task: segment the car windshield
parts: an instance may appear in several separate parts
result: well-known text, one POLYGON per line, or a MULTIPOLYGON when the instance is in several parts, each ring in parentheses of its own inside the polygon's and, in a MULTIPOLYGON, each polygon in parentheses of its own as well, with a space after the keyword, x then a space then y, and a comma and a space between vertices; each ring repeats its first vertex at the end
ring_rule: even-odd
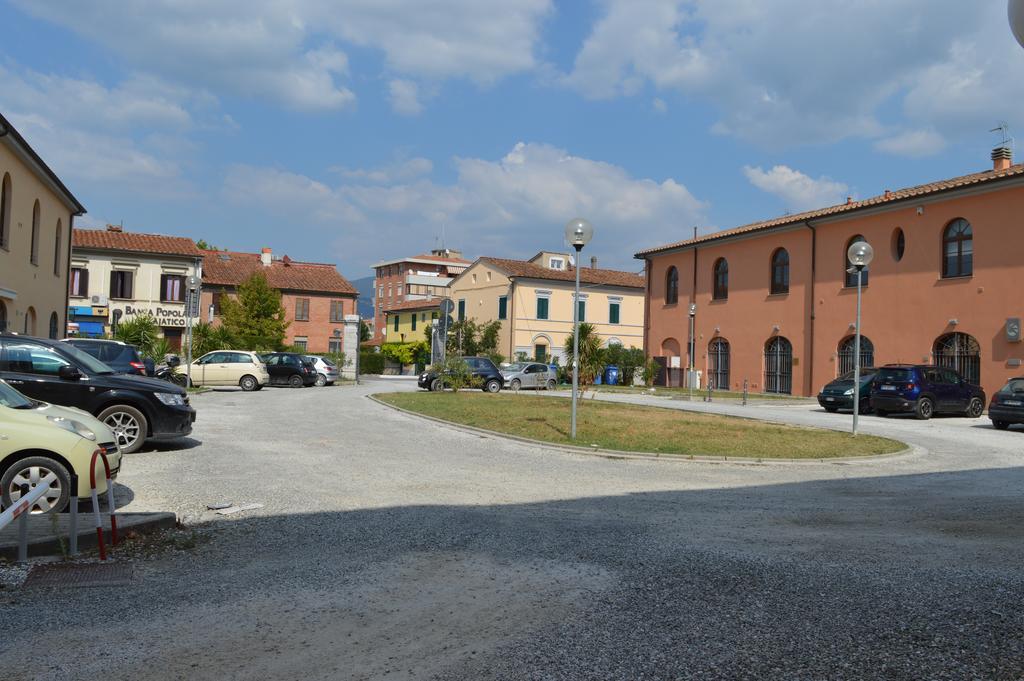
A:
POLYGON ((93 357, 89 354, 72 345, 65 343, 60 344, 62 352, 75 359, 80 365, 84 366, 88 373, 93 374, 103 375, 115 373, 109 366, 93 357))
POLYGON ((0 381, 0 406, 16 409, 29 409, 35 407, 35 402, 26 397, 3 381, 0 381))
MULTIPOLYGON (((324 357, 321 357, 320 360, 324 362, 327 366, 332 367, 336 366, 335 363, 328 358, 324 357)), ((314 360, 316 359, 315 357, 314 360)))
POLYGON ((523 370, 527 365, 523 363, 513 363, 506 367, 504 371, 511 372, 518 372, 523 370))
POLYGON ((1010 379, 1006 385, 1000 390, 1003 392, 1019 393, 1024 392, 1024 378, 1020 378, 1016 379, 1010 379))
MULTIPOLYGON (((865 381, 872 378, 876 370, 862 368, 860 376, 861 380, 865 381)), ((835 379, 838 381, 853 381, 855 376, 855 371, 849 371, 835 379)))
POLYGON ((885 381, 885 380, 901 382, 913 380, 913 370, 909 368, 883 368, 878 371, 877 378, 880 380, 885 381))

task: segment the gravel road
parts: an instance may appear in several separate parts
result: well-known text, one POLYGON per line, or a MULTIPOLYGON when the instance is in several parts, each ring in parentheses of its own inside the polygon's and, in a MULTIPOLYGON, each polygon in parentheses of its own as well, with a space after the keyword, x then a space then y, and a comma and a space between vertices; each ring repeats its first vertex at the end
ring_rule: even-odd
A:
MULTIPOLYGON (((195 530, 197 544, 135 555, 135 581, 128 587, 67 590, 0 589, 0 679, 21 679, 1019 679, 1024 677, 1024 617, 1021 560, 1024 549, 1024 431, 996 432, 985 419, 862 419, 863 431, 902 439, 929 450, 919 456, 849 463, 757 465, 605 459, 480 436, 402 414, 366 399, 371 392, 412 389, 410 382, 377 380, 351 387, 210 392, 194 398, 199 415, 192 439, 128 456, 117 497, 128 511, 171 510, 195 530), (206 510, 206 503, 263 503, 261 509, 225 518, 206 510)), ((850 419, 802 404, 748 407, 613 395, 615 399, 840 428, 850 419)))

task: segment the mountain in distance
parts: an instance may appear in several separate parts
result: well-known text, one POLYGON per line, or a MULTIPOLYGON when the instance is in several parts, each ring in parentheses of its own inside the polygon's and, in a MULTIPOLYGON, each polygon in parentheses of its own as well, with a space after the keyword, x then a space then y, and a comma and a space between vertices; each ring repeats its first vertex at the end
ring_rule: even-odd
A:
POLYGON ((362 319, 372 319, 374 315, 373 308, 374 284, 375 278, 374 275, 358 279, 351 279, 350 283, 360 292, 357 301, 357 312, 362 319))

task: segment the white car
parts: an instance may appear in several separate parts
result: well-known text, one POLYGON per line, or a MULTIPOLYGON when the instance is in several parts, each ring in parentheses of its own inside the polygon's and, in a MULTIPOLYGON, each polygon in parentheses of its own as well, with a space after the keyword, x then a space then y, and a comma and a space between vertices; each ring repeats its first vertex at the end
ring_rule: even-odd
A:
POLYGON ((316 386, 333 385, 339 378, 339 370, 338 366, 328 359, 323 357, 309 355, 304 357, 313 364, 317 373, 316 386))
MULTIPOLYGON (((34 489, 49 473, 54 473, 57 479, 32 507, 31 513, 53 513, 62 511, 70 501, 71 474, 78 476, 77 497, 86 498, 91 494, 89 467, 93 452, 98 448, 104 451, 114 480, 120 470, 122 456, 114 434, 108 426, 88 413, 75 408, 63 407, 32 400, 0 379, 0 492, 5 509, 20 499, 23 484, 34 489)), ((106 492, 106 477, 102 461, 97 456, 96 469, 97 493, 106 492)))
POLYGON ((190 364, 190 378, 192 386, 239 386, 244 391, 259 390, 271 381, 267 366, 256 352, 233 350, 219 350, 207 353, 190 364))

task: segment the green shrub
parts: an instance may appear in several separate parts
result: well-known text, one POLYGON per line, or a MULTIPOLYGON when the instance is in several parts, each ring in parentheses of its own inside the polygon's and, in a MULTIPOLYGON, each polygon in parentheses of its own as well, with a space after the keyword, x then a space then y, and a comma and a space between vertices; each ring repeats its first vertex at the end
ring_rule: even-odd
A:
POLYGON ((385 358, 382 353, 367 351, 361 351, 359 355, 359 370, 360 374, 381 374, 384 372, 385 358))

